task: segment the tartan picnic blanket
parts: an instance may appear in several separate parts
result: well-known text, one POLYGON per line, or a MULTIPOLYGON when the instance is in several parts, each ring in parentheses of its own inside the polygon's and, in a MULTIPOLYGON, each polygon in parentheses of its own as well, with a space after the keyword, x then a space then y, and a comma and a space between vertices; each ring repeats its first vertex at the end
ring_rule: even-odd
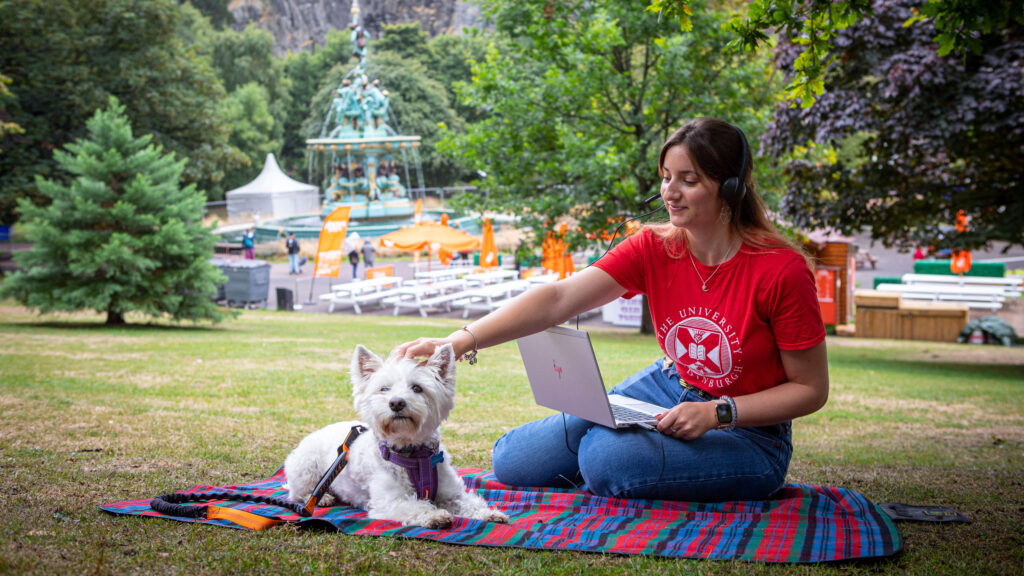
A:
MULTIPOLYGON (((572 489, 509 487, 495 480, 492 471, 475 468, 458 469, 467 487, 510 516, 511 524, 503 525, 457 517, 449 529, 429 529, 367 518, 364 510, 343 506, 317 509, 313 517, 303 518, 288 510, 261 503, 212 501, 218 505, 308 527, 328 528, 352 535, 389 536, 425 539, 454 544, 565 550, 704 559, 726 559, 767 562, 806 563, 894 556, 902 549, 902 539, 893 521, 874 503, 855 491, 839 488, 787 483, 771 500, 703 503, 601 497, 572 489)), ((152 509, 149 499, 111 503, 100 508, 112 514, 150 516, 236 528, 244 528, 226 518, 200 519, 166 516, 152 509)), ((287 497, 283 468, 268 479, 249 484, 220 487, 197 485, 187 493, 235 490, 263 496, 287 497)))

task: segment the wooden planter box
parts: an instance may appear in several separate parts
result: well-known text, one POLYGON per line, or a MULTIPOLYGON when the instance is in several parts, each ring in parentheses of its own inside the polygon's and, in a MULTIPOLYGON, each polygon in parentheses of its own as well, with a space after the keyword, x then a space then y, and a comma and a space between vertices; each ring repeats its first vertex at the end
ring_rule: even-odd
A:
POLYGON ((885 292, 870 290, 858 290, 855 295, 856 311, 856 337, 956 342, 958 336, 968 321, 969 307, 965 304, 903 300, 899 293, 885 292))
POLYGON ((855 337, 871 338, 898 339, 900 335, 900 321, 899 308, 903 298, 900 293, 883 292, 872 290, 857 290, 854 297, 856 309, 855 337))
POLYGON ((904 301, 899 309, 900 321, 900 338, 904 339, 946 342, 956 342, 959 335, 968 322, 969 308, 967 304, 962 304, 934 302, 904 301))

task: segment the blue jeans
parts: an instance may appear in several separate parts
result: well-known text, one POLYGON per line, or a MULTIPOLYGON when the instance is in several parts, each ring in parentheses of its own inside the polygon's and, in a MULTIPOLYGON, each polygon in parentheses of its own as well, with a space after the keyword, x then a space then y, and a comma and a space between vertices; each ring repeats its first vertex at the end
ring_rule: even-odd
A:
MULTIPOLYGON (((499 439, 493 448, 493 469, 500 482, 515 486, 580 487, 600 496, 698 501, 754 500, 767 498, 784 483, 792 453, 791 423, 755 428, 738 428, 733 431, 712 430, 695 440, 683 441, 643 428, 610 429, 570 415, 557 414, 513 429, 499 439)), ((673 366, 664 367, 661 359, 616 386, 612 392, 667 407, 683 402, 703 402, 707 400, 680 385, 678 374, 673 366)))
POLYGON ((288 253, 289 265, 289 272, 293 274, 300 274, 300 255, 297 253, 288 253))

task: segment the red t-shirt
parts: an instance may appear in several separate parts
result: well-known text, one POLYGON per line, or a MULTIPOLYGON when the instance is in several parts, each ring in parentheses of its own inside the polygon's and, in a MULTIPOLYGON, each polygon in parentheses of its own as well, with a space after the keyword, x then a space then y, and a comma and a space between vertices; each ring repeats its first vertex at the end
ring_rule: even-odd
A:
POLYGON ((802 256, 789 249, 759 249, 743 244, 737 255, 717 268, 705 266, 684 251, 681 258, 673 258, 667 253, 663 239, 647 228, 640 233, 630 237, 593 265, 610 274, 627 292, 626 298, 639 293, 646 294, 659 343, 668 358, 673 360, 683 380, 716 396, 725 394, 739 396, 770 388, 787 380, 779 350, 800 350, 810 348, 822 342, 825 336, 814 279, 802 256), (695 266, 707 282, 708 291, 704 293, 695 266))

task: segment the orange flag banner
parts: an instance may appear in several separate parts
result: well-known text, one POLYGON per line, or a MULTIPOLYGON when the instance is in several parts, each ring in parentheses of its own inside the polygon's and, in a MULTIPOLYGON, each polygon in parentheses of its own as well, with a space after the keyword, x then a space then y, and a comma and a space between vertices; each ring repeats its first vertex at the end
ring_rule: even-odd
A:
MULTIPOLYGON (((448 266, 453 260, 453 252, 443 247, 438 249, 438 256, 440 263, 444 266, 448 266)), ((447 213, 442 213, 440 221, 441 226, 448 227, 448 222, 449 218, 447 213)))
POLYGON ((497 267, 499 263, 499 259, 494 237, 493 222, 488 218, 484 218, 479 265, 484 268, 492 268, 497 267))
POLYGON ((336 208, 324 221, 320 233, 313 277, 338 277, 339 275, 343 256, 342 251, 342 246, 346 236, 349 223, 350 206, 336 208))
POLYGON ((972 266, 971 251, 954 251, 951 256, 950 264, 951 272, 957 275, 967 274, 972 266))

